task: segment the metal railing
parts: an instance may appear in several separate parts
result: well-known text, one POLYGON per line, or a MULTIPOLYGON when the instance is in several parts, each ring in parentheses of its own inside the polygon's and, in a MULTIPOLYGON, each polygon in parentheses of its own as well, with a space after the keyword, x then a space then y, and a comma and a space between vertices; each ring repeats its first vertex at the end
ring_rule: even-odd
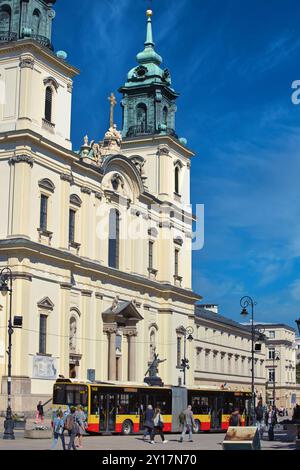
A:
POLYGON ((126 137, 133 137, 147 135, 152 135, 156 134, 163 135, 170 135, 176 138, 178 138, 177 134, 175 133, 174 129, 169 128, 161 129, 155 129, 154 126, 150 126, 139 125, 135 126, 131 126, 128 130, 126 137))
MULTIPOLYGON (((50 49, 53 50, 53 46, 50 40, 46 37, 40 35, 32 34, 23 34, 21 38, 22 39, 29 39, 37 41, 41 45, 50 49)), ((0 42, 9 42, 16 41, 20 38, 19 37, 17 33, 4 31, 0 31, 0 42)))
POLYGON ((17 33, 10 32, 4 31, 0 31, 0 42, 8 42, 15 41, 19 38, 18 37, 17 33))

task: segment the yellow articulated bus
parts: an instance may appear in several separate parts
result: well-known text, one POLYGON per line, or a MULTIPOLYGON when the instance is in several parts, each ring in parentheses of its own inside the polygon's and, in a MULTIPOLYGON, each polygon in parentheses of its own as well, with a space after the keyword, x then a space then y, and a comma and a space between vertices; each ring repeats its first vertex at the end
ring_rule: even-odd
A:
POLYGON ((87 418, 87 432, 92 434, 113 433, 127 435, 143 432, 146 408, 151 404, 153 408, 160 407, 164 422, 164 433, 180 432, 179 416, 182 410, 186 408, 188 404, 192 404, 196 426, 195 431, 227 430, 229 423, 229 417, 234 408, 239 408, 244 420, 248 406, 248 401, 252 398, 250 393, 219 390, 203 390, 199 388, 171 387, 152 387, 145 385, 124 385, 105 383, 93 383, 73 382, 67 379, 60 379, 55 383, 53 393, 53 411, 73 406, 81 405, 86 410, 87 418))

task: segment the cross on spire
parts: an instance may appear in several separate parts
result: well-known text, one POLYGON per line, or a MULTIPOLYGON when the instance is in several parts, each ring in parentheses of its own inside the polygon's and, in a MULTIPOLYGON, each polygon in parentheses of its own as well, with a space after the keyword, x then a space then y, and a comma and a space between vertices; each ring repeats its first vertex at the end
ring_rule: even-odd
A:
POLYGON ((113 128, 114 124, 114 109, 117 103, 116 97, 115 97, 114 93, 110 93, 112 94, 108 97, 108 99, 110 102, 110 127, 113 128))

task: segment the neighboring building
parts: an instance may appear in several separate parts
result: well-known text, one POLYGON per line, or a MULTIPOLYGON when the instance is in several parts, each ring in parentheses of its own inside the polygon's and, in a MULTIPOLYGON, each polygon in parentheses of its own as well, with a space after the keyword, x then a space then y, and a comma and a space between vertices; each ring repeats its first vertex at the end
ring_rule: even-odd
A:
POLYGON ((267 323, 256 323, 255 326, 263 331, 266 338, 266 369, 267 391, 267 400, 270 404, 274 404, 274 395, 277 408, 282 407, 288 409, 292 409, 297 401, 300 399, 300 389, 296 385, 296 363, 297 347, 296 342, 295 329, 285 324, 267 323))
MULTIPOLYGON (((13 272, 13 313, 23 316, 23 329, 14 331, 13 340, 13 407, 15 411, 35 409, 37 400, 51 396, 53 382, 59 374, 70 378, 134 382, 142 383, 155 350, 167 362, 160 365, 159 373, 166 384, 178 384, 183 372, 174 363, 183 329, 194 324, 194 304, 200 297, 192 292, 191 260, 192 228, 193 216, 190 208, 190 170, 193 154, 177 136, 175 131, 176 93, 171 86, 170 72, 161 68, 161 59, 155 50, 152 36, 151 13, 148 12, 145 50, 137 56, 138 66, 129 73, 127 82, 122 88, 124 117, 123 140, 113 121, 114 96, 111 97, 111 126, 103 141, 85 139, 79 152, 73 152, 70 137, 71 107, 73 80, 79 71, 65 61, 65 54, 54 55, 51 44, 52 1, 36 0, 19 1, 1 0, 0 5, 0 76, 5 86, 6 101, 0 105, 0 268, 9 265, 13 272), (128 237, 128 226, 136 236, 128 237)), ((0 376, 1 382, 0 411, 6 408, 7 340, 6 327, 8 319, 9 299, 3 296, 0 318, 0 376)), ((187 375, 187 384, 194 384, 193 365, 187 375)), ((187 352, 192 356, 192 344, 187 352)))
MULTIPOLYGON (((197 305, 195 312, 195 325, 194 340, 195 356, 194 361, 195 367, 194 376, 196 385, 219 388, 219 389, 224 387, 233 390, 238 390, 251 391, 252 371, 251 338, 251 333, 248 327, 244 326, 239 323, 218 314, 217 306, 208 305, 197 305)), ((257 397, 265 400, 265 388, 266 384, 265 375, 265 342, 260 342, 257 336, 257 349, 260 349, 255 352, 255 388, 257 397)))

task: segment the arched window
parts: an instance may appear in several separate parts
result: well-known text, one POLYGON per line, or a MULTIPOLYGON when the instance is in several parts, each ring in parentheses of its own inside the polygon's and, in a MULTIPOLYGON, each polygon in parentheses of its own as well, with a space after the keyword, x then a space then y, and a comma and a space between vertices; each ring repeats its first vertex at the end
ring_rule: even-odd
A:
POLYGON ((179 166, 176 166, 175 169, 175 193, 178 194, 179 194, 180 189, 179 184, 180 174, 180 170, 179 166))
POLYGON ((119 269, 119 241, 120 219, 120 213, 115 209, 111 209, 109 216, 109 254, 108 258, 109 266, 116 269, 119 269))
POLYGON ((168 108, 165 106, 163 109, 163 115, 162 120, 163 126, 164 124, 167 128, 168 126, 168 108))
POLYGON ((45 96, 45 120, 50 123, 52 122, 52 106, 53 96, 53 92, 52 88, 48 86, 46 89, 45 96))
POLYGON ((145 104, 141 103, 137 105, 137 121, 138 131, 143 133, 147 131, 147 108, 145 104))
POLYGON ((39 10, 37 9, 35 9, 33 13, 32 24, 32 28, 34 36, 35 35, 39 35, 40 26, 41 20, 41 14, 39 10))
POLYGON ((7 5, 0 7, 0 34, 6 33, 10 33, 11 29, 11 10, 9 6, 7 5))

